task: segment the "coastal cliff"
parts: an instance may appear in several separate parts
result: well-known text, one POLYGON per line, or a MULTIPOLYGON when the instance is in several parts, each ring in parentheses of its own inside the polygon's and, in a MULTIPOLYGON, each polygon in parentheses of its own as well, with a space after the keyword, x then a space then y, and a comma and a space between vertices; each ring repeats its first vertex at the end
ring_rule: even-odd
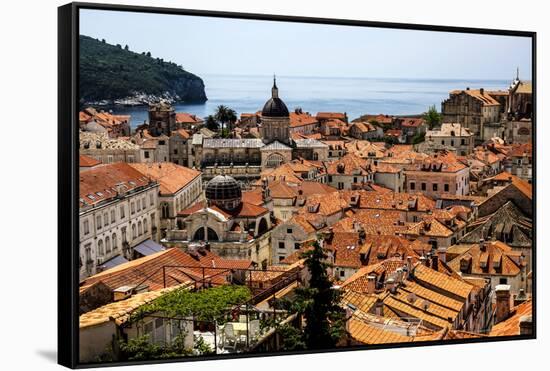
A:
POLYGON ((138 105, 151 103, 162 98, 172 103, 183 102, 205 102, 207 99, 203 80, 174 63, 165 61, 163 59, 151 57, 150 53, 137 53, 130 51, 128 46, 114 45, 109 44, 104 41, 81 35, 79 39, 80 45, 80 61, 79 88, 81 104, 110 105, 114 104, 127 105, 138 105))

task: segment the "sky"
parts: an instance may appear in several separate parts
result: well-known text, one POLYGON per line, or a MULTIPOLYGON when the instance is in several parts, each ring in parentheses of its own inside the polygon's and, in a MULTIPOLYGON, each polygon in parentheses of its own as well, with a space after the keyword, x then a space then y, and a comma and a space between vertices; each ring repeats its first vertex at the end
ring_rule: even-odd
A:
POLYGON ((347 26, 292 23, 175 15, 168 15, 83 9, 80 18, 80 34, 106 40, 110 44, 128 45, 131 51, 140 52, 149 51, 153 56, 182 65, 187 70, 196 74, 265 75, 333 77, 365 77, 378 78, 510 80, 516 76, 516 68, 520 69, 520 79, 531 80, 531 39, 526 37, 451 33, 443 32, 402 30, 347 26))

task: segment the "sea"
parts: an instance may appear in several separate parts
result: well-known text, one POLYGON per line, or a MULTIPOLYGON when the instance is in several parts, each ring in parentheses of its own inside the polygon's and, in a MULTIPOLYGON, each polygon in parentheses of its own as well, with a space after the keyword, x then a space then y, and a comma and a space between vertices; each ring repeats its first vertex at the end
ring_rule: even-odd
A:
MULTIPOLYGON (((451 90, 469 88, 474 89, 483 88, 487 90, 506 90, 511 81, 501 80, 435 79, 343 77, 311 77, 277 76, 277 85, 279 89, 279 96, 286 104, 290 111, 299 108, 314 115, 318 112, 346 112, 350 121, 364 114, 414 115, 424 113, 433 104, 440 111, 442 101, 448 97, 451 90)), ((175 112, 187 112, 203 118, 213 113, 218 105, 228 106, 238 113, 252 113, 262 109, 265 102, 270 98, 273 76, 241 75, 202 75, 208 99, 205 103, 175 104, 175 112)), ((116 106, 110 108, 115 114, 131 114, 131 126, 136 127, 148 119, 147 106, 126 107, 116 106)))

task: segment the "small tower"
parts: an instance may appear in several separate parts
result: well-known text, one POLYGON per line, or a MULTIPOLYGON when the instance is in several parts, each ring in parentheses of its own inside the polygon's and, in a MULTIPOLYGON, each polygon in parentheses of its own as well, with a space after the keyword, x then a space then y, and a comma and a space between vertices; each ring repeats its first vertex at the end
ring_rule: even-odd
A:
POLYGON ((287 107, 283 101, 279 98, 279 94, 275 75, 273 78, 273 85, 271 90, 272 96, 265 104, 262 110, 261 124, 261 135, 265 144, 277 141, 288 144, 290 143, 290 134, 289 129, 290 123, 289 112, 287 107))

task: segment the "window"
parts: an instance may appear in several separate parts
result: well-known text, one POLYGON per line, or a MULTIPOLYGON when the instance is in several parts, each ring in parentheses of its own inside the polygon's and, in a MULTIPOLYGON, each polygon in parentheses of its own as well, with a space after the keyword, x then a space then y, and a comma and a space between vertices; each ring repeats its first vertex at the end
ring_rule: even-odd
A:
POLYGON ((298 250, 300 249, 300 243, 295 243, 294 246, 295 249, 298 250))
POLYGON ((140 211, 141 209, 141 199, 138 199, 137 202, 137 211, 140 211))
POLYGON ((115 223, 115 219, 116 219, 115 215, 115 211, 113 208, 111 211, 111 218, 110 222, 113 223, 115 223))
POLYGON ((344 189, 344 183, 342 182, 338 182, 338 189, 344 189))
POLYGON ((344 277, 345 275, 345 271, 344 270, 340 270, 339 273, 340 277, 344 277))
POLYGON ((143 229, 144 233, 148 233, 148 226, 147 219, 144 219, 143 222, 143 229))
POLYGON ((83 231, 84 235, 88 235, 90 231, 89 228, 89 221, 87 220, 86 219, 83 223, 83 231))
POLYGON ((292 234, 293 232, 292 228, 287 228, 287 234, 292 234))
POLYGON ((103 240, 99 239, 97 244, 98 248, 98 256, 103 256, 104 254, 104 249, 103 240))
POLYGON ((285 243, 283 242, 279 242, 278 245, 279 249, 285 249, 285 243))
POLYGON ((507 278, 500 278, 499 280, 499 284, 508 284, 507 278))
POLYGON ((279 262, 283 261, 285 257, 283 256, 279 256, 279 262))
POLYGON ((437 191, 438 189, 438 185, 439 184, 435 183, 433 185, 433 191, 437 191))
POLYGON ((149 196, 150 202, 150 206, 153 206, 154 202, 154 194, 152 193, 151 192, 149 196))
POLYGON ((466 145, 466 140, 465 139, 461 139, 461 145, 466 145))
POLYGON ((108 226, 109 224, 109 216, 107 212, 105 212, 103 217, 104 219, 104 226, 108 226))
POLYGON ((424 191, 426 190, 426 183, 421 183, 421 190, 424 191))
POLYGON ((449 184, 444 184, 444 190, 445 192, 449 192, 449 184))
POLYGON ((124 205, 121 205, 120 208, 120 217, 121 219, 125 218, 125 209, 124 205))
POLYGON ((96 218, 96 226, 98 230, 102 228, 102 222, 101 215, 98 215, 96 218))
POLYGON ((140 220, 138 223, 138 235, 141 236, 143 234, 142 223, 140 220))
POLYGON ((113 233, 112 236, 112 243, 113 251, 116 251, 118 248, 117 241, 117 237, 116 233, 113 233))
POLYGON ((135 204, 133 201, 131 204, 131 214, 134 214, 135 212, 135 204))
POLYGON ((150 156, 148 151, 147 151, 144 152, 144 156, 147 160, 150 156))
POLYGON ((328 181, 331 182, 333 181, 333 178, 330 174, 328 177, 328 181))
POLYGON ((134 240, 137 236, 136 229, 136 225, 134 224, 132 224, 132 237, 134 240))
POLYGON ((442 145, 445 145, 445 141, 443 139, 441 142, 442 145))
POLYGON ((169 218, 169 208, 167 203, 163 203, 161 207, 162 218, 165 219, 169 218))
POLYGON ((174 149, 174 154, 177 155, 178 154, 178 150, 176 149, 174 149))
POLYGON ((415 184, 416 183, 412 182, 410 184, 410 190, 415 190, 415 184))
POLYGON ((451 140, 451 146, 454 146, 454 140, 451 140))
POLYGON ((109 236, 108 235, 105 239, 105 246, 106 252, 108 255, 111 251, 111 241, 109 236))
POLYGON ((122 227, 121 230, 122 237, 122 241, 123 243, 127 242, 127 232, 126 234, 127 230, 126 227, 122 227))

